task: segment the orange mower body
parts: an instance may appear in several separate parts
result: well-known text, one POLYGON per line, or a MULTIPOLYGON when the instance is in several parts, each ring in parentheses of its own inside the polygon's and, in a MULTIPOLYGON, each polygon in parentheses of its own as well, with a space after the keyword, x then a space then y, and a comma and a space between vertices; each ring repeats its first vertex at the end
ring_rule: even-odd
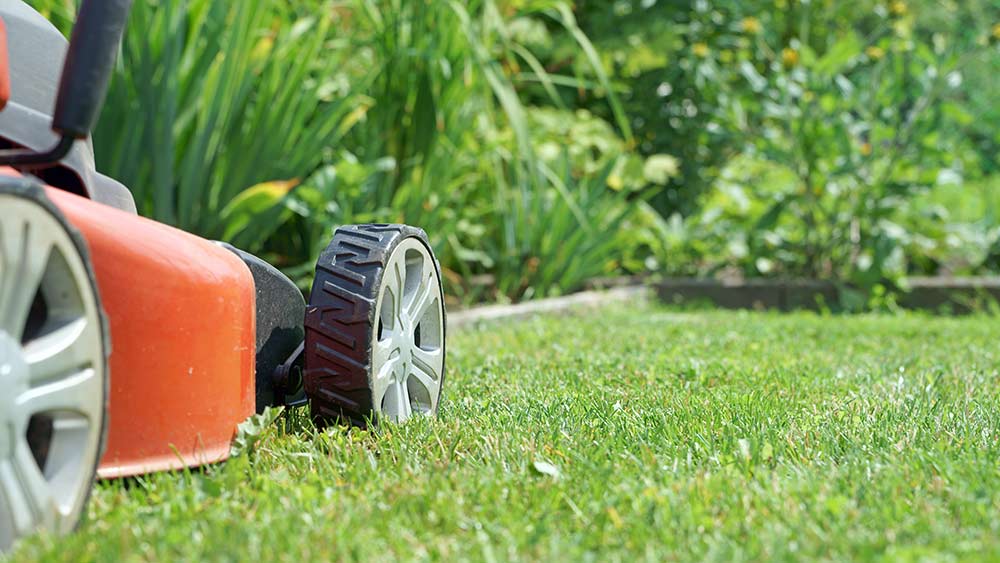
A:
POLYGON ((97 474, 102 477, 119 477, 217 462, 227 458, 236 426, 254 413, 254 368, 255 352, 254 281, 248 268, 233 252, 183 231, 56 189, 48 187, 46 194, 81 233, 90 249, 94 271, 108 323, 112 345, 110 360, 109 428, 106 449, 97 474))

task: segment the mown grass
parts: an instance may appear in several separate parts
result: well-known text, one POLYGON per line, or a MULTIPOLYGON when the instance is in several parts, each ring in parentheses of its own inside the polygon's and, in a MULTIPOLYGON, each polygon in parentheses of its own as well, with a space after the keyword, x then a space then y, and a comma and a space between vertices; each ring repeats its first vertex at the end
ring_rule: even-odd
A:
POLYGON ((829 317, 630 308, 490 326, 452 336, 447 397, 440 419, 386 428, 375 434, 334 430, 316 434, 297 418, 287 430, 274 427, 250 454, 199 473, 154 475, 127 486, 120 482, 103 483, 95 493, 88 521, 76 535, 65 539, 35 538, 13 556, 25 560, 273 560, 304 561, 373 559, 571 560, 910 559, 985 560, 1000 558, 1000 352, 1000 323, 995 319, 910 316, 829 317))

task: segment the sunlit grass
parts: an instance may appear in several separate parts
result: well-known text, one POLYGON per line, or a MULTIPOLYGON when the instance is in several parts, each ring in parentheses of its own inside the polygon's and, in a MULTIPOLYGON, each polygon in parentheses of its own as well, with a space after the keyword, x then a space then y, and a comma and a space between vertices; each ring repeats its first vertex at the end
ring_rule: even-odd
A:
POLYGON ((269 431, 251 454, 199 473, 154 475, 133 484, 105 483, 96 491, 89 518, 77 534, 64 540, 33 539, 14 556, 26 560, 275 560, 304 561, 366 559, 580 560, 899 559, 994 559, 1000 556, 1000 365, 1000 323, 987 317, 952 319, 917 316, 829 317, 719 312, 678 313, 665 310, 632 308, 490 326, 455 334, 450 341, 447 397, 440 419, 385 428, 374 434, 336 429, 316 434, 300 416, 269 431))

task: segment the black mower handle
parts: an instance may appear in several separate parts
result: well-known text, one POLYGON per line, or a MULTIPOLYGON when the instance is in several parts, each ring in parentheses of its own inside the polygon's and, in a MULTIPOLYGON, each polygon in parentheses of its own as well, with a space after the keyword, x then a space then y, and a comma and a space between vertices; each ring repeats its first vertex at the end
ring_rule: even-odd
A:
POLYGON ((66 56, 52 124, 53 130, 65 137, 81 139, 87 137, 95 126, 106 95, 120 43, 131 6, 132 0, 83 0, 72 33, 69 49, 66 56))
POLYGON ((60 161, 72 148, 76 140, 86 138, 95 126, 107 92, 117 53, 131 6, 132 0, 82 0, 65 60, 51 128, 60 136, 58 144, 43 153, 25 149, 10 149, 0 150, 0 166, 37 167, 60 161))

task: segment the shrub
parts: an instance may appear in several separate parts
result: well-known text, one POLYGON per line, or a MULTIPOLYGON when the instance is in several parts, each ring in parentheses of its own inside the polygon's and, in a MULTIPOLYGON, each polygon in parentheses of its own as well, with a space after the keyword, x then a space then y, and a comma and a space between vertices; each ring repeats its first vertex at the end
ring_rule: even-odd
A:
MULTIPOLYGON (((642 152, 669 152, 681 158, 680 174, 653 204, 665 219, 649 217, 660 241, 652 243, 659 267, 674 273, 833 277, 868 287, 914 272, 977 271, 994 240, 993 230, 942 224, 933 229, 926 211, 913 206, 914 199, 946 182, 953 190, 995 172, 998 134, 995 125, 996 104, 983 101, 1000 87, 992 68, 999 62, 992 27, 1000 18, 994 3, 980 0, 964 3, 878 0, 798 2, 793 0, 653 2, 625 1, 610 3, 580 2, 580 20, 604 54, 605 62, 626 92, 622 96, 642 152)), ((588 105, 590 100, 577 96, 576 104, 588 105)))
MULTIPOLYGON (((130 185, 142 213, 211 238, 224 238, 283 267, 303 288, 310 284, 312 263, 339 223, 399 220, 426 228, 442 263, 448 290, 464 299, 514 299, 563 293, 581 286, 587 278, 617 268, 618 227, 633 208, 628 195, 643 167, 610 126, 595 118, 576 123, 572 112, 531 108, 521 101, 516 79, 550 83, 556 79, 535 63, 530 41, 519 42, 517 24, 528 11, 563 27, 581 49, 594 51, 567 9, 526 7, 521 11, 486 0, 467 3, 351 0, 345 2, 261 0, 250 11, 240 3, 205 0, 136 0, 119 68, 94 140, 100 169, 130 185)), ((72 1, 42 0, 35 2, 65 29, 70 22, 72 1)))

